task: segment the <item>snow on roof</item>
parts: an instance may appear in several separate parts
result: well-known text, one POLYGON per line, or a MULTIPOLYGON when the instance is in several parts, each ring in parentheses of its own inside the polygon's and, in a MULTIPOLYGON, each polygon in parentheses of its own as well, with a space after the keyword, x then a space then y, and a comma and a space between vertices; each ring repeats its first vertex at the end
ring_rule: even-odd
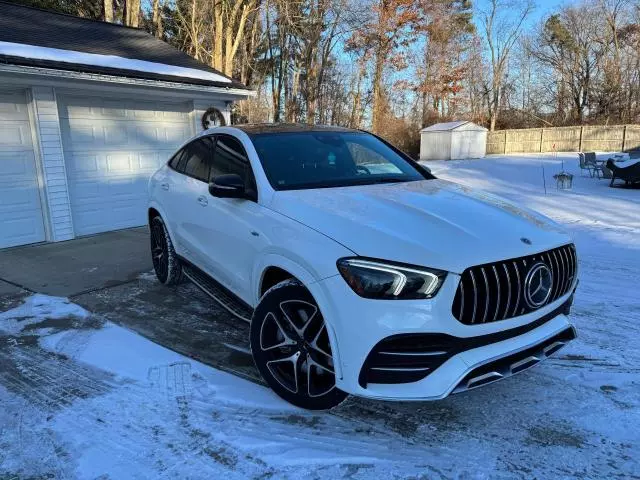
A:
POLYGON ((449 131, 457 129, 463 126, 468 125, 470 130, 486 130, 485 128, 475 124, 469 121, 455 121, 451 122, 438 123, 422 129, 421 132, 430 131, 428 132, 443 131, 449 131))
POLYGON ((114 55, 106 55, 59 49, 16 43, 0 41, 0 55, 5 55, 26 58, 95 66, 128 70, 157 74, 227 83, 233 83, 227 77, 212 72, 190 68, 122 57, 114 55))

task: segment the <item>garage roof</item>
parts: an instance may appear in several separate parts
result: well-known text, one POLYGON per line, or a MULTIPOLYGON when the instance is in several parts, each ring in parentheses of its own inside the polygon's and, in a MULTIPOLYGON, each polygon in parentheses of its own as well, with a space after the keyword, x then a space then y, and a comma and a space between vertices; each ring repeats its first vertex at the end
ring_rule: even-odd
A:
POLYGON ((246 89, 248 88, 140 29, 23 6, 0 1, 0 62, 4 63, 119 76, 219 87, 246 89))
POLYGON ((459 129, 463 126, 465 130, 478 130, 483 131, 488 129, 481 126, 475 124, 469 121, 453 121, 451 122, 438 123, 422 129, 421 132, 427 132, 450 131, 459 129))

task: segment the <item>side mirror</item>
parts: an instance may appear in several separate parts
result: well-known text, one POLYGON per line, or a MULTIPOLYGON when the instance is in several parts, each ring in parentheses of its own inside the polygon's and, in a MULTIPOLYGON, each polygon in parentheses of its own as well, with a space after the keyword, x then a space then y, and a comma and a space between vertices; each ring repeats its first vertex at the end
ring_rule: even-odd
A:
POLYGON ((209 192, 212 196, 222 198, 247 198, 247 193, 246 193, 243 179, 238 174, 226 174, 215 177, 209 185, 209 192))

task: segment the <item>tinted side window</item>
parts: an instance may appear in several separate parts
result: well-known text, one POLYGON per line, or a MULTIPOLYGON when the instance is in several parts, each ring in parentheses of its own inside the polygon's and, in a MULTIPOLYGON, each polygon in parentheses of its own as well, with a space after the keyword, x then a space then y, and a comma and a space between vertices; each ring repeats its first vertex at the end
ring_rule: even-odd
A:
POLYGON ((186 151, 186 148, 183 148, 175 154, 171 160, 169 162, 169 166, 173 169, 177 171, 181 171, 179 169, 179 163, 181 159, 184 155, 186 151))
POLYGON ((212 142, 210 138, 206 137, 197 140, 188 145, 186 154, 180 162, 179 167, 184 163, 184 173, 189 176, 208 183, 211 162, 212 146, 212 142))
POLYGON ((211 178, 221 175, 228 174, 238 174, 243 178, 247 178, 247 171, 249 168, 249 161, 244 149, 239 141, 231 136, 219 135, 217 138, 214 157, 211 170, 211 178))

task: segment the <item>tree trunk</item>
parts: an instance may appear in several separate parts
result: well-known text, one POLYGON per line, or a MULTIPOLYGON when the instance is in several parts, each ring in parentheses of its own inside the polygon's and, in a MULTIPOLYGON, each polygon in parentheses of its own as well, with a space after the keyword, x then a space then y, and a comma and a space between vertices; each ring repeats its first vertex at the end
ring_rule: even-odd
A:
POLYGON ((113 4, 113 0, 103 0, 104 18, 105 21, 108 22, 113 23, 114 17, 113 4))
POLYGON ((374 75, 372 80, 373 94, 372 129, 374 133, 379 134, 383 124, 384 94, 382 86, 382 79, 386 55, 382 48, 378 48, 375 57, 375 62, 374 75))
POLYGON ((134 27, 136 28, 139 26, 140 0, 126 0, 124 8, 124 22, 126 26, 134 27))
POLYGON ((152 18, 154 34, 157 38, 163 38, 163 28, 162 21, 160 0, 153 0, 152 11, 152 18))
POLYGON ((224 36, 223 27, 223 7, 222 2, 216 2, 213 9, 214 15, 214 19, 213 26, 214 24, 213 41, 213 53, 211 61, 211 65, 215 70, 223 71, 223 40, 224 36))

